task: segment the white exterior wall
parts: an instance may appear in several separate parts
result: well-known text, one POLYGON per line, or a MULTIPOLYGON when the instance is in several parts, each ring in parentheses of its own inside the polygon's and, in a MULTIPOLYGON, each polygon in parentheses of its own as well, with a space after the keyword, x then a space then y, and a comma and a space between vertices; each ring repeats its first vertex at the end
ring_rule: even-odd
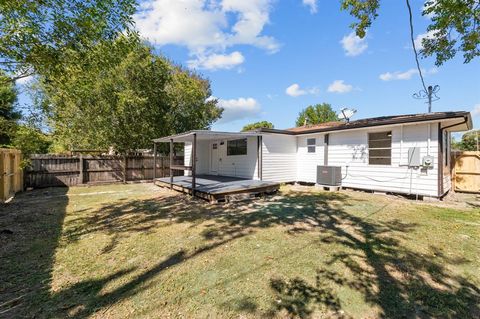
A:
POLYGON ((293 182, 297 180, 297 162, 296 158, 297 146, 297 142, 296 137, 287 135, 271 134, 271 135, 262 135, 262 179, 266 181, 285 182, 293 182))
MULTIPOLYGON (((413 124, 409 125, 371 128, 346 131, 330 132, 328 152, 328 166, 342 166, 342 185, 346 187, 432 196, 438 196, 438 141, 437 136, 438 128, 436 124, 413 124), (368 165, 368 132, 392 131, 392 165, 368 165), (420 147, 420 158, 428 154, 434 157, 434 168, 426 170, 409 168, 407 164, 409 147, 420 147)), ((316 165, 323 165, 323 134, 317 134, 298 137, 298 182, 315 182, 316 176, 316 165), (307 153, 306 139, 310 137, 317 137, 317 147, 315 155, 307 153)))
MULTIPOLYGON (((438 196, 438 183, 439 165, 444 165, 438 161, 439 146, 438 123, 429 123, 407 124, 329 132, 328 166, 342 166, 342 185, 346 187, 429 196, 438 196), (368 165, 368 133, 392 131, 392 153, 391 165, 368 165), (408 168, 408 147, 420 147, 420 158, 430 154, 434 159, 434 165, 432 169, 408 168)), ((262 176, 264 181, 289 182, 293 181, 315 183, 317 166, 324 165, 324 133, 295 136, 279 134, 263 134, 262 139, 262 176), (316 138, 316 153, 308 153, 307 138, 316 138)), ((242 177, 252 179, 258 179, 257 144, 257 137, 248 137, 247 155, 227 156, 227 140, 207 141, 198 141, 197 156, 197 164, 198 174, 210 174, 210 150, 214 142, 218 143, 219 164, 218 175, 242 177)), ((451 188, 450 173, 450 158, 443 168, 444 193, 451 188)), ((191 165, 191 158, 192 146, 190 142, 185 144, 185 165, 191 165)), ((449 143, 444 149, 449 149, 449 143)))
MULTIPOLYGON (((257 137, 247 137, 247 155, 243 155, 227 156, 227 139, 214 141, 197 141, 197 174, 210 174, 210 151, 212 143, 218 143, 218 154, 219 160, 218 171, 218 175, 227 176, 248 178, 251 179, 258 179, 257 150, 257 137), (222 141, 224 144, 220 145, 222 141)), ((192 165, 192 142, 185 142, 185 152, 184 159, 185 165, 192 165)), ((186 171, 184 175, 191 175, 190 171, 186 171)))
POLYGON ((252 179, 258 179, 257 151, 258 147, 257 142, 257 137, 247 137, 247 155, 243 155, 227 156, 227 140, 223 140, 225 145, 221 145, 219 140, 219 156, 220 160, 219 167, 219 175, 227 176, 240 177, 252 179))
POLYGON ((316 135, 302 136, 297 137, 298 149, 296 158, 298 163, 297 168, 297 181, 301 182, 316 183, 317 167, 319 165, 324 165, 324 134, 314 134, 316 135), (316 144, 315 153, 308 153, 307 143, 307 139, 316 138, 316 144))

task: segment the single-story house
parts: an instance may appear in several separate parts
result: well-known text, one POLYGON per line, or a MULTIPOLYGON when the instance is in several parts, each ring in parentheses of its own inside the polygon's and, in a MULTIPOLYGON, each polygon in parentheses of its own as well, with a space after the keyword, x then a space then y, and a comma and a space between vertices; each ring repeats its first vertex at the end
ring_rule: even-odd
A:
POLYGON ((263 128, 248 132, 220 132, 205 130, 191 131, 154 140, 155 143, 166 142, 185 142, 185 167, 173 167, 179 169, 185 169, 185 175, 195 178, 199 176, 221 176, 276 183, 289 182, 312 183, 330 185, 339 184, 343 187, 442 198, 451 188, 451 175, 450 137, 452 132, 466 131, 472 129, 472 120, 469 112, 458 111, 378 117, 352 121, 332 122, 293 128, 284 130, 263 128))

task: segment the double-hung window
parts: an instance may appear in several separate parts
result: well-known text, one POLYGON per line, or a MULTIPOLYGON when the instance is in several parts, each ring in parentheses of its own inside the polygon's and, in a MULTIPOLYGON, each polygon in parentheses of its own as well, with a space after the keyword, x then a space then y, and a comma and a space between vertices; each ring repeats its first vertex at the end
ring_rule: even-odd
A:
POLYGON ((315 153, 316 151, 316 139, 314 138, 308 138, 307 141, 307 149, 308 153, 315 153))
POLYGON ((392 134, 393 133, 390 131, 385 132, 368 133, 368 143, 369 165, 391 165, 392 134))

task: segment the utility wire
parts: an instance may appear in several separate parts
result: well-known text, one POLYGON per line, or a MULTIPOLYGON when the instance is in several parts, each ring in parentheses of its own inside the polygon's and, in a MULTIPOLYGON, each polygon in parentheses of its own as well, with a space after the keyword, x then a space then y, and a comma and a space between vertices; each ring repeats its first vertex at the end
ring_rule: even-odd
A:
POLYGON ((408 6, 409 17, 410 33, 410 37, 412 44, 414 52, 417 67, 422 84, 424 89, 427 94, 428 90, 425 84, 422 72, 420 65, 417 51, 415 43, 414 36, 413 20, 412 11, 409 0, 406 0, 407 8, 408 6))

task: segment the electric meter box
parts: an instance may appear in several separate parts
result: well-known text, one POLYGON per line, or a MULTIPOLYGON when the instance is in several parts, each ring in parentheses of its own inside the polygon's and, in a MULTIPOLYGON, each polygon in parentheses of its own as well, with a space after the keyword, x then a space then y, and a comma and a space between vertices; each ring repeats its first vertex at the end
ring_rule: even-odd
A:
POLYGON ((429 168, 433 167, 434 161, 434 160, 433 156, 431 156, 427 155, 429 156, 424 156, 422 159, 422 166, 425 167, 429 168))

